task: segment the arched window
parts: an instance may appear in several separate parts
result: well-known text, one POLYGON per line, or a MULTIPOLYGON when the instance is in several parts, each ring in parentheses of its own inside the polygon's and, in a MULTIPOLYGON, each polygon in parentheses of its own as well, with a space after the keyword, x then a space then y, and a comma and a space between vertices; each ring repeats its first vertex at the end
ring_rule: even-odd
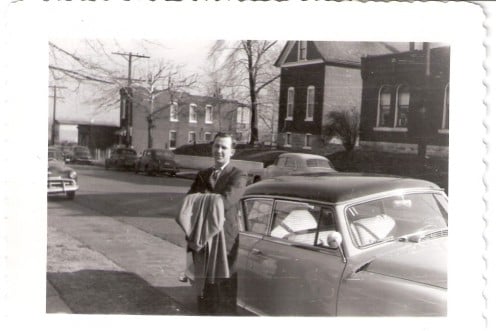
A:
POLYGON ((392 126, 391 111, 391 103, 392 95, 390 86, 382 86, 379 90, 378 101, 376 127, 383 127, 392 126))
POLYGON ((288 88, 287 101, 287 109, 286 120, 291 120, 293 119, 294 105, 294 87, 290 87, 288 88))
POLYGON ((449 83, 448 83, 445 88, 444 96, 443 113, 442 121, 442 125, 441 129, 446 130, 450 129, 449 128, 449 83))
POLYGON ((410 102, 410 93, 408 85, 398 85, 396 92, 396 101, 395 118, 394 127, 407 127, 408 115, 409 106, 410 102))
POLYGON ((315 87, 313 86, 308 86, 307 91, 307 96, 306 115, 305 120, 308 121, 313 121, 314 112, 315 98, 315 87))

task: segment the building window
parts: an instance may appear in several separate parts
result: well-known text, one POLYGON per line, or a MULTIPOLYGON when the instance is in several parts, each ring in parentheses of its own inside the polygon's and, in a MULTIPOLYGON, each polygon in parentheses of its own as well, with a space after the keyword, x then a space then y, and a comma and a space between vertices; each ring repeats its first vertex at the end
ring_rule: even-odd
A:
POLYGON ((205 123, 207 124, 211 124, 213 121, 213 109, 212 105, 206 105, 205 110, 205 123))
POLYGON ((449 84, 447 84, 445 88, 444 97, 443 114, 442 121, 442 125, 441 129, 444 130, 449 130, 449 84))
POLYGON ((246 107, 238 107, 237 110, 237 124, 248 124, 250 121, 250 110, 246 107))
POLYGON ((306 60, 307 58, 307 41, 299 41, 298 44, 298 59, 299 61, 306 60))
POLYGON ((289 147, 291 146, 292 134, 290 132, 286 132, 285 135, 285 141, 284 146, 289 147))
POLYGON ((377 110, 377 117, 376 126, 381 127, 386 127, 392 125, 391 120, 391 99, 392 95, 390 86, 382 86, 379 90, 379 94, 377 110))
POLYGON ((177 140, 177 135, 176 131, 169 131, 169 149, 174 149, 176 148, 177 140))
POLYGON ((305 120, 308 121, 313 121, 314 110, 315 98, 315 87, 310 85, 307 89, 307 99, 306 112, 306 116, 305 120))
POLYGON ((173 122, 177 122, 178 120, 178 106, 177 102, 172 102, 170 106, 170 121, 173 122))
POLYGON ((204 133, 205 139, 206 142, 210 142, 212 140, 212 136, 211 132, 206 132, 204 133))
POLYGON ((290 87, 288 88, 287 101, 287 111, 286 120, 291 120, 293 119, 294 105, 294 87, 290 87))
POLYGON ((311 136, 313 135, 309 134, 305 134, 304 145, 303 149, 304 148, 307 149, 311 149, 311 136))
POLYGON ((396 106, 395 119, 395 123, 394 127, 398 127, 405 128, 407 127, 408 114, 410 99, 410 94, 409 87, 405 85, 401 85, 397 87, 396 96, 396 106))
POLYGON ((197 123, 197 105, 195 104, 190 104, 189 113, 189 122, 192 123, 197 123))
POLYGON ((194 131, 190 131, 188 134, 188 143, 191 144, 196 144, 196 133, 194 131))

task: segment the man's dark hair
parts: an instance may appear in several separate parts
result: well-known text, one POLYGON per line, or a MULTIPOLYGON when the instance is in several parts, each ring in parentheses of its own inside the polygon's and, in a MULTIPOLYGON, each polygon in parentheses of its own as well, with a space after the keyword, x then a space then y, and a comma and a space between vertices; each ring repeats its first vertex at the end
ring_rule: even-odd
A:
POLYGON ((234 138, 230 133, 223 132, 219 132, 214 136, 214 140, 213 138, 212 143, 217 139, 215 138, 231 138, 232 144, 231 148, 234 149, 235 149, 236 145, 236 142, 234 138))

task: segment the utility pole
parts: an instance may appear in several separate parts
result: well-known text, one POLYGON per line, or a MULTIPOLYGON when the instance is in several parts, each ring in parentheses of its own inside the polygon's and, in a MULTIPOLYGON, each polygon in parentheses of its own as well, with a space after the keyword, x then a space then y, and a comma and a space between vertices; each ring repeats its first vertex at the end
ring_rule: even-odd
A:
POLYGON ((53 98, 53 114, 51 132, 51 144, 54 145, 55 143, 56 132, 55 128, 56 116, 56 107, 57 99, 63 99, 63 97, 57 96, 57 89, 63 89, 67 88, 63 86, 50 85, 49 87, 53 89, 53 95, 52 95, 48 97, 53 98))
MULTIPOLYGON (((130 52, 127 53, 113 52, 113 54, 122 56, 127 57, 128 63, 128 70, 127 87, 125 96, 126 96, 125 110, 125 114, 126 122, 125 120, 126 130, 126 142, 127 146, 132 146, 132 137, 131 133, 132 127, 132 102, 131 97, 132 93, 131 89, 132 77, 132 61, 134 57, 139 58, 150 58, 149 56, 137 54, 134 54, 130 52)), ((122 121, 121 124, 122 127, 122 121)))

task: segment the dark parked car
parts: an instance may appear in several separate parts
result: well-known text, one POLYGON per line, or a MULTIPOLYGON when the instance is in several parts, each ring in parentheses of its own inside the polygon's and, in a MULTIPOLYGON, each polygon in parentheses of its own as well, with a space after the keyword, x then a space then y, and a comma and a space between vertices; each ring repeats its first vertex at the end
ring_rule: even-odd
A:
POLYGON ((148 174, 148 175, 167 174, 170 176, 174 176, 178 172, 178 168, 174 158, 174 154, 170 151, 163 149, 145 149, 136 162, 135 173, 144 172, 148 174))
POLYGON ((74 146, 72 149, 72 155, 70 161, 70 163, 79 164, 85 164, 89 165, 93 163, 91 154, 89 148, 85 146, 74 146))
POLYGON ((137 152, 133 148, 129 147, 117 147, 111 151, 110 157, 105 160, 105 169, 109 169, 112 168, 130 170, 135 169, 135 165, 137 160, 137 152))
POLYGON ((73 169, 65 165, 62 151, 58 148, 50 147, 48 149, 48 165, 47 188, 47 195, 56 195, 65 194, 70 199, 74 199, 78 189, 77 174, 73 169))
MULTIPOLYGON (((448 231, 448 199, 443 190, 429 181, 395 177, 335 173, 325 175, 321 174, 284 176, 265 180, 247 187, 241 202, 239 247, 237 265, 238 282, 237 302, 240 307, 259 315, 336 316, 447 316, 447 253, 448 231)), ((193 278, 190 267, 186 276, 193 278)))

